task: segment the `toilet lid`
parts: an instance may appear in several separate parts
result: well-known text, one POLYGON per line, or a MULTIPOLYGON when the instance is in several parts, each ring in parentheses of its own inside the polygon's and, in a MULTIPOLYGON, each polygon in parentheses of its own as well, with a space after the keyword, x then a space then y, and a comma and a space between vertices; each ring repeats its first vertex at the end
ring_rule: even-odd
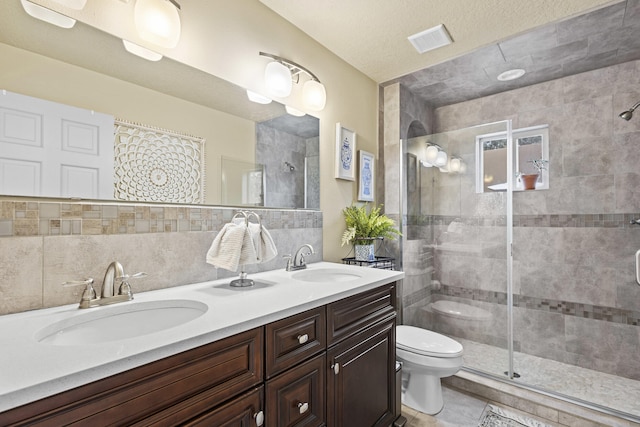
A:
POLYGON ((401 325, 396 327, 396 344, 398 348, 411 352, 428 356, 445 358, 452 357, 457 357, 462 355, 463 349, 462 345, 456 341, 450 338, 435 332, 416 327, 404 325, 401 325))

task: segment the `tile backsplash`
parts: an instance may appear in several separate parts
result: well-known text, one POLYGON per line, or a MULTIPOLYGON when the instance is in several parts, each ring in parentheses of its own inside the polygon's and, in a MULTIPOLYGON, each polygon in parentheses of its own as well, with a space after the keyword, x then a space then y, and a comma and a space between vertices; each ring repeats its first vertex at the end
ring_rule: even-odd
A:
MULTIPOLYGON (((205 262, 205 255, 218 231, 239 209, 227 207, 41 201, 25 201, 18 199, 4 198, 0 202, 0 315, 79 302, 82 289, 61 287, 62 282, 93 277, 99 290, 107 265, 114 259, 122 263, 127 273, 146 271, 148 276, 133 283, 134 293, 236 276, 237 273, 215 268, 205 262)), ((280 254, 288 254, 304 243, 312 244, 317 254, 308 258, 310 262, 320 261, 322 252, 322 212, 303 210, 251 209, 261 217, 262 223, 270 232, 280 254)), ((267 263, 247 266, 246 271, 252 273, 285 267, 284 262, 279 256, 267 263)))

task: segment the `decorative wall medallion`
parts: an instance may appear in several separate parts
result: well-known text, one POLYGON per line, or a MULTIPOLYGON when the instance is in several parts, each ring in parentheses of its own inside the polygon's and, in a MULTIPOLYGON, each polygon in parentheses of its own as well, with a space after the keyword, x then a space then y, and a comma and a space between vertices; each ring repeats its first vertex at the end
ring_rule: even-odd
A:
POLYGON ((196 137, 115 119, 115 133, 114 198, 121 200, 154 201, 172 203, 202 203, 204 199, 204 181, 205 175, 204 152, 204 138, 196 137))

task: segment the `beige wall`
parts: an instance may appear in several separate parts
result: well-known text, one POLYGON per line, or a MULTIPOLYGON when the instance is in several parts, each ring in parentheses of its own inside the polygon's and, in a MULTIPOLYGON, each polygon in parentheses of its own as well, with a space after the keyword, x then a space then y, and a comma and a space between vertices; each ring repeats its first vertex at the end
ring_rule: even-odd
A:
MULTIPOLYGON (((321 208, 323 212, 324 260, 337 261, 348 253, 348 249, 340 247, 340 237, 345 227, 341 210, 357 198, 357 184, 352 182, 334 179, 335 131, 336 123, 340 122, 357 133, 357 148, 377 154, 377 84, 329 51, 297 28, 256 0, 229 1, 225 0, 190 0, 191 6, 185 4, 181 11, 182 29, 181 41, 175 49, 160 51, 166 56, 225 79, 240 86, 264 93, 263 76, 266 59, 257 54, 262 51, 285 57, 310 69, 325 85, 327 93, 327 106, 322 112, 314 113, 320 120, 321 208)), ((72 14, 79 20, 115 35, 143 44, 137 37, 130 21, 121 17, 132 16, 133 2, 106 2, 89 2, 83 11, 72 14)), ((290 97, 279 101, 304 110, 300 97, 300 88, 296 87, 290 97)), ((49 0, 35 0, 55 10, 62 10, 61 6, 49 0)))

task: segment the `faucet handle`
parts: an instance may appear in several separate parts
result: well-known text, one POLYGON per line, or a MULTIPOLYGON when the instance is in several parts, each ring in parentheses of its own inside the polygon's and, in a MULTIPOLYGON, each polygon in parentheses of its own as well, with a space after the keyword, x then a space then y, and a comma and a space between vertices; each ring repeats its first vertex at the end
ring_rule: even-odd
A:
POLYGON ((286 254, 282 256, 283 259, 287 259, 286 270, 287 271, 291 271, 293 264, 293 258, 291 254, 286 254))
POLYGON ((132 275, 125 274, 121 276, 116 277, 115 279, 121 282, 118 292, 119 295, 128 295, 129 299, 133 299, 133 293, 130 286, 129 281, 131 279, 136 279, 146 277, 147 273, 143 272, 139 272, 132 275))
POLYGON ((62 283, 62 286, 65 287, 86 286, 82 294, 80 305, 81 308, 85 308, 89 306, 91 301, 97 299, 97 297, 94 287, 93 289, 94 278, 87 278, 87 279, 76 281, 69 281, 62 283))

